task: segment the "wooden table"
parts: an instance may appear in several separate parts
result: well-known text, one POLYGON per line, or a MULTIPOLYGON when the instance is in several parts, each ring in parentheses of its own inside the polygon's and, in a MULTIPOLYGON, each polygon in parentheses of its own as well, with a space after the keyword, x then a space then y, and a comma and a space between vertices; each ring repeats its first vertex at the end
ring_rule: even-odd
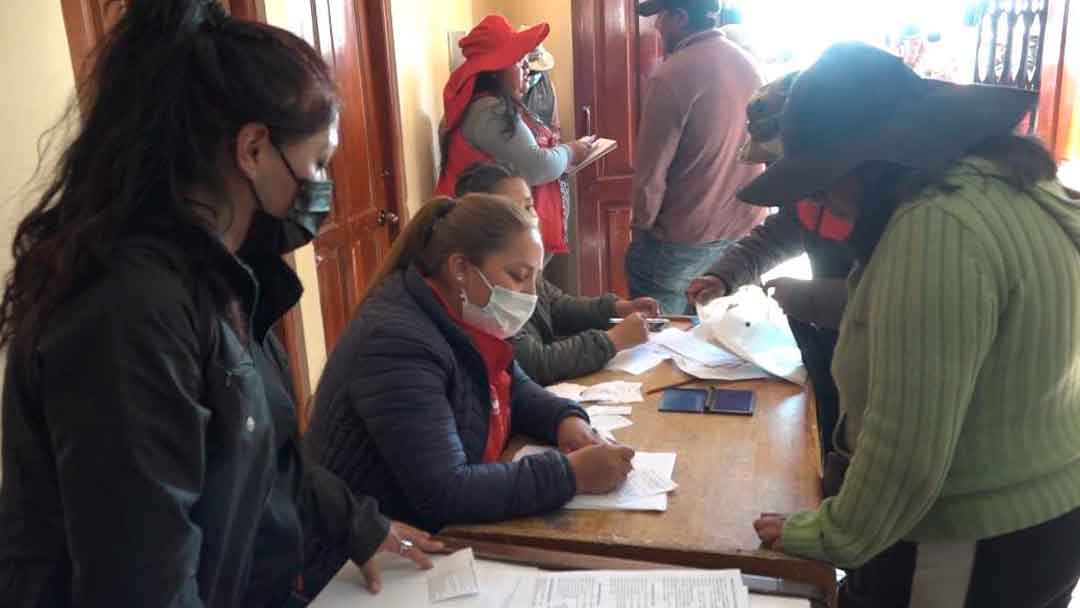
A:
MULTIPOLYGON (((439 535, 451 539, 488 542, 700 568, 738 568, 747 573, 815 585, 832 599, 836 586, 835 570, 828 564, 805 560, 763 549, 751 524, 762 511, 784 513, 817 506, 822 501, 815 410, 812 397, 798 386, 775 379, 731 383, 697 382, 666 362, 640 377, 606 370, 573 381, 585 385, 616 379, 644 382, 646 402, 634 405, 633 426, 615 431, 617 439, 642 451, 677 453, 674 479, 681 487, 670 495, 667 512, 589 511, 559 510, 545 515, 492 524, 450 526, 439 535), (718 385, 755 391, 756 409, 752 417, 658 412, 662 388, 683 384, 690 386, 718 385)), ((509 459, 525 441, 517 437, 503 456, 509 459)))

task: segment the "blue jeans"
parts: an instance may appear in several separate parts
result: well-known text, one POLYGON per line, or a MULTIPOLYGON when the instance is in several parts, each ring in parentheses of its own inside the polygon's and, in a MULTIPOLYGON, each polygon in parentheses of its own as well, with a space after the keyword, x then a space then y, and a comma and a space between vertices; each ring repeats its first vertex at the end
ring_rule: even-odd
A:
POLYGON ((626 253, 625 266, 628 287, 632 298, 647 296, 652 297, 660 303, 663 312, 667 314, 683 314, 687 312, 690 304, 685 294, 691 280, 703 274, 733 242, 728 240, 721 240, 704 243, 687 245, 663 242, 646 233, 635 233, 634 239, 626 253))

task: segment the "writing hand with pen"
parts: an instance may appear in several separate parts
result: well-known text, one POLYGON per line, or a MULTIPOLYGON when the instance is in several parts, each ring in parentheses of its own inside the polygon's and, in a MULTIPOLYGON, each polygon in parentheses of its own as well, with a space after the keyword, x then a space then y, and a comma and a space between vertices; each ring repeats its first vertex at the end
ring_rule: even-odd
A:
POLYGON ((632 469, 631 462, 636 452, 630 447, 606 441, 582 418, 571 416, 561 421, 558 431, 558 448, 566 454, 575 477, 578 493, 601 494, 610 492, 622 484, 632 469))
POLYGON ((606 332, 616 351, 625 350, 644 343, 648 341, 648 319, 657 317, 661 312, 659 304, 655 299, 647 297, 642 297, 631 300, 620 300, 615 303, 614 311, 617 316, 623 319, 606 332))

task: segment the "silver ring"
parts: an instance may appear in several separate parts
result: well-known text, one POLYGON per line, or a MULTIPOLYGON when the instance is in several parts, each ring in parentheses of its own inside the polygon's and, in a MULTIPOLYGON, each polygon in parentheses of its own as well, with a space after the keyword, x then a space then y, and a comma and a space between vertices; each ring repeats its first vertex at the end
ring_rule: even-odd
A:
POLYGON ((405 555, 414 548, 414 544, 412 541, 405 539, 399 539, 399 554, 403 556, 405 555))

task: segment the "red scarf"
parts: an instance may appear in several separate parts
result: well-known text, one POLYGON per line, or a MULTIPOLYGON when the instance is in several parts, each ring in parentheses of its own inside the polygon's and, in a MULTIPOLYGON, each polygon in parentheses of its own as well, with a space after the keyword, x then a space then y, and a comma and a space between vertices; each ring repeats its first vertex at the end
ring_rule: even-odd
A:
POLYGON ((487 440, 482 458, 483 463, 497 462, 505 448, 511 432, 511 410, 510 393, 511 377, 507 370, 513 357, 513 350, 507 341, 497 338, 470 325, 454 312, 431 281, 426 281, 429 286, 450 317, 455 321, 470 338, 485 364, 489 386, 491 405, 487 440))

